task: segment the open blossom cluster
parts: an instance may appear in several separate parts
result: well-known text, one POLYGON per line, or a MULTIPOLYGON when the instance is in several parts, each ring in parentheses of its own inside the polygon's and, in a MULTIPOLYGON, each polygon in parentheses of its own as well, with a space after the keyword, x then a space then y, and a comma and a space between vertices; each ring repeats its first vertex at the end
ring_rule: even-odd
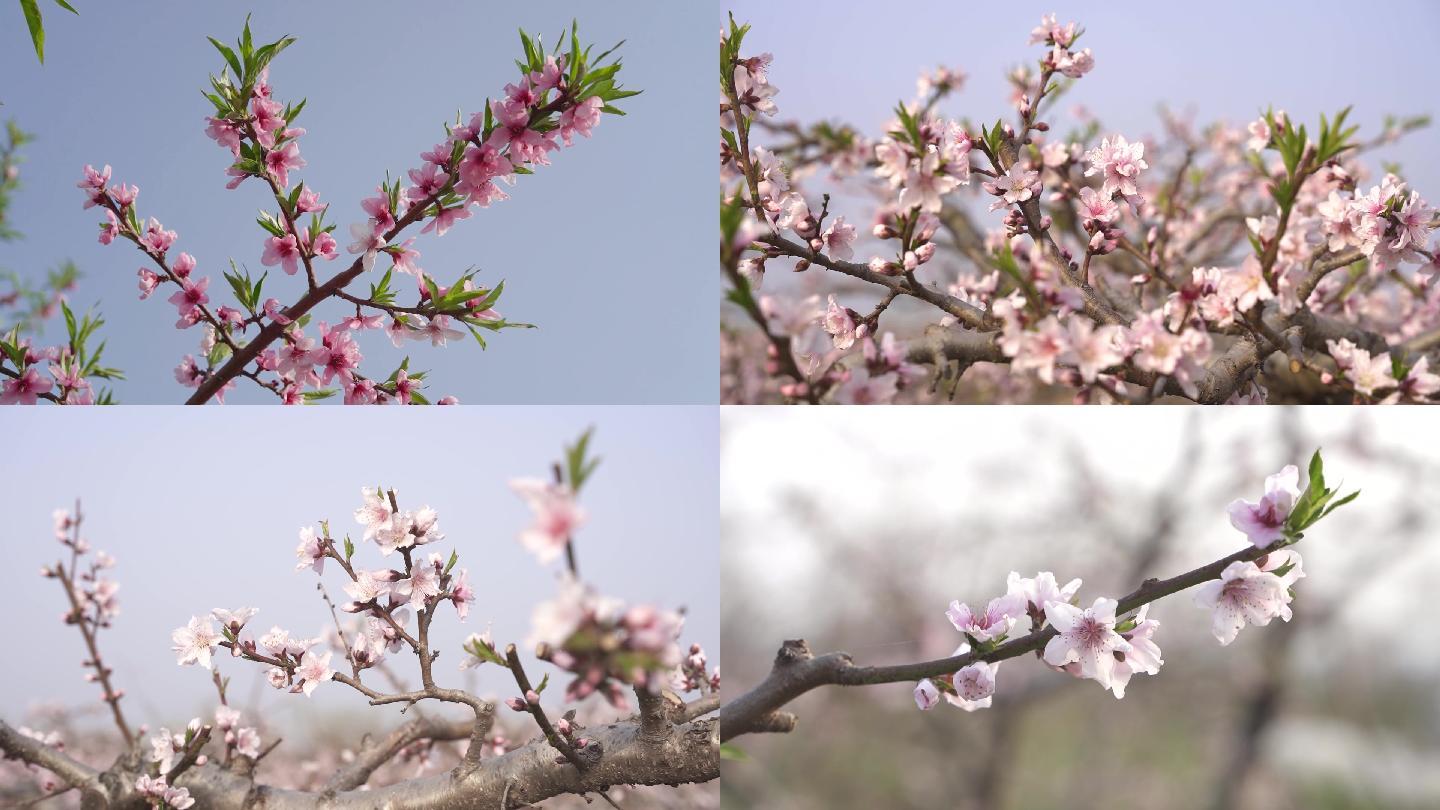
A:
MULTIPOLYGON (((1075 604, 1081 580, 1075 578, 1061 587, 1052 572, 1041 572, 1031 579, 1012 572, 1008 578, 1006 594, 991 600, 983 610, 955 601, 945 614, 966 639, 954 652, 955 656, 991 649, 1007 640, 1018 626, 1026 633, 1048 625, 1058 631, 1043 649, 1043 658, 1050 666, 1079 678, 1094 680, 1122 699, 1133 673, 1156 674, 1163 663, 1158 647, 1151 638, 1160 623, 1146 617, 1146 606, 1124 621, 1116 620, 1117 600, 1099 597, 1086 609, 1075 604)), ((992 705, 1000 663, 978 660, 963 667, 952 675, 922 680, 914 689, 914 698, 920 709, 930 709, 942 699, 969 712, 992 705)))
POLYGON ((146 774, 136 779, 135 790, 151 807, 162 808, 175 808, 175 810, 184 810, 195 805, 195 800, 190 794, 187 788, 168 785, 166 775, 154 776, 146 774))
MULTIPOLYGON (((1229 645, 1245 625, 1265 626, 1276 617, 1288 622, 1292 615, 1293 586, 1304 576, 1301 556, 1291 548, 1274 550, 1255 562, 1235 561, 1225 568, 1220 579, 1204 583, 1196 591, 1195 602, 1212 611, 1212 632, 1223 645, 1229 645)), ((1246 535, 1247 539, 1258 548, 1267 548, 1288 538, 1287 522, 1302 494, 1299 484, 1299 470, 1293 465, 1287 465, 1279 473, 1267 477, 1264 494, 1256 503, 1237 498, 1228 508, 1232 525, 1246 535)))
POLYGON ((1076 401, 1151 401, 1165 395, 1207 402, 1246 403, 1314 395, 1313 385, 1365 402, 1429 402, 1440 394, 1433 334, 1440 317, 1433 232, 1440 219, 1422 195, 1393 174, 1367 185, 1360 152, 1398 137, 1404 128, 1388 129, 1373 145, 1354 142, 1340 115, 1309 137, 1282 113, 1268 113, 1245 130, 1219 124, 1198 131, 1189 120, 1167 116, 1168 141, 1140 141, 1107 132, 1082 109, 1076 134, 1058 138, 1046 108, 1094 66, 1090 50, 1076 50, 1077 27, 1049 15, 1030 38, 1051 48, 1034 67, 1012 73, 1016 121, 968 130, 936 109, 949 85, 922 79, 922 98, 901 105, 878 139, 841 126, 773 123, 772 59, 736 56, 735 84, 771 88, 762 104, 722 102, 721 188, 738 216, 723 225, 722 266, 749 289, 735 296, 765 340, 724 330, 726 400, 879 403, 957 389, 960 376, 987 399, 1047 398, 1069 388, 1076 401), (857 184, 877 198, 866 241, 852 212, 840 213, 805 183, 825 170, 833 181, 857 184), (854 292, 825 295, 816 268, 870 281, 880 301, 873 309, 854 292), (890 313, 896 296, 916 298, 940 311, 926 326, 890 313), (960 192, 976 174, 1000 221, 978 219, 960 192), (767 267, 809 271, 787 290, 760 292, 767 267), (913 328, 923 339, 901 337, 913 328))
MULTIPOLYGON (((267 62, 292 42, 288 37, 257 51, 251 50, 248 24, 239 54, 216 42, 229 65, 206 94, 217 110, 206 119, 206 134, 231 154, 228 189, 254 177, 265 184, 275 206, 256 219, 264 234, 260 264, 306 278, 306 292, 291 304, 264 293, 266 277, 256 280, 240 270, 223 274, 237 300, 224 304, 211 301, 217 291, 189 253, 170 254, 178 235, 152 217, 146 222, 134 209, 139 187, 110 181, 111 169, 87 166, 81 183, 88 207, 104 208, 99 241, 108 245, 118 237, 134 243, 150 261, 138 271, 141 299, 170 284, 179 329, 201 326, 199 353, 185 356, 174 372, 178 383, 198 390, 194 397, 221 399, 240 377, 250 378, 288 405, 341 393, 348 404, 429 402, 421 393, 424 375, 403 365, 385 379, 361 373, 360 334, 380 330, 397 348, 420 340, 438 348, 473 333, 516 327, 493 308, 503 289, 478 286, 470 272, 446 286, 419 266, 413 238, 399 238, 406 226, 423 221, 421 232, 441 236, 475 209, 508 198, 502 187, 549 161, 554 152, 592 134, 609 100, 631 96, 608 79, 594 79, 570 66, 577 53, 544 54, 526 37, 528 65, 502 95, 464 123, 447 127, 447 138, 420 154, 421 164, 405 173, 408 179, 383 183, 360 204, 365 218, 351 225, 348 252, 358 258, 329 280, 320 275, 321 265, 342 255, 332 225, 325 222, 331 206, 293 174, 306 165, 298 145, 306 130, 294 125, 305 104, 284 104, 274 97, 267 62), (344 291, 360 275, 370 272, 381 255, 390 261, 389 271, 363 296, 344 291), (312 309, 332 298, 354 313, 319 323, 306 332, 312 309), (400 304, 394 283, 407 276, 413 279, 414 305, 400 304)), ((32 399, 45 383, 32 374, 16 382, 16 397, 32 399)))
MULTIPOLYGON (((438 554, 424 555, 418 548, 444 539, 434 509, 398 510, 394 492, 362 488, 362 504, 353 514, 362 531, 362 541, 373 542, 384 557, 400 553, 404 563, 398 568, 363 569, 351 564, 352 547, 338 549, 325 524, 318 533, 312 526, 300 529, 296 570, 309 569, 322 575, 327 559, 342 567, 350 579, 343 587, 352 600, 340 606, 342 610, 361 616, 362 624, 339 643, 355 673, 379 664, 388 653, 399 652, 408 640, 406 629, 413 614, 433 611, 441 601, 451 602, 463 620, 476 597, 465 569, 453 570, 454 556, 449 563, 438 554)), ((266 676, 273 687, 309 696, 317 686, 332 679, 333 652, 324 638, 297 637, 277 625, 257 639, 244 628, 257 611, 251 607, 234 610, 216 609, 212 615, 219 624, 218 631, 208 618, 192 617, 190 624, 174 631, 175 650, 182 665, 195 663, 208 668, 217 647, 229 648, 230 655, 270 666, 266 676)))
MULTIPOLYGON (((29 338, 19 338, 17 345, 23 359, 13 374, 0 382, 0 404, 35 405, 42 396, 51 396, 59 402, 76 405, 94 404, 98 401, 95 384, 86 372, 85 365, 71 344, 65 343, 46 346, 34 346, 29 338)), ((0 359, 0 367, 4 367, 5 359, 0 359)))
POLYGON ((574 675, 564 692, 567 700, 579 700, 598 692, 617 708, 625 708, 624 686, 643 688, 656 693, 671 684, 673 675, 685 660, 677 641, 684 625, 681 614, 645 605, 628 606, 619 599, 602 596, 581 581, 566 577, 556 597, 535 607, 529 644, 537 646, 537 656, 574 675))
MULTIPOLYGON (((1006 593, 980 607, 953 601, 945 614, 964 639, 953 655, 990 652, 1015 635, 1052 628, 1055 632, 1046 642, 1040 657, 1053 668, 1079 678, 1093 680, 1122 699, 1134 674, 1157 675, 1164 662, 1155 635, 1161 623, 1148 617, 1149 603, 1142 604, 1127 616, 1120 613, 1118 600, 1099 596, 1086 607, 1076 597, 1082 581, 1076 578, 1061 587, 1052 572, 1040 572, 1033 579, 1010 573, 1006 593)), ((1265 626, 1276 617, 1291 620, 1292 586, 1304 576, 1300 554, 1284 546, 1294 533, 1288 526, 1293 511, 1302 498, 1297 467, 1290 465, 1266 479, 1265 494, 1256 502, 1237 499, 1227 508, 1231 523, 1257 548, 1273 550, 1254 561, 1234 561, 1195 591, 1195 603, 1212 613, 1212 632, 1222 645, 1229 645, 1245 625, 1265 626)), ((919 709, 932 709, 942 699, 969 712, 992 705, 1000 662, 980 659, 949 675, 921 680, 912 693, 919 709)))
POLYGON ((574 534, 585 522, 587 512, 577 503, 575 492, 565 483, 553 483, 533 478, 523 478, 510 481, 510 488, 524 500, 533 513, 534 521, 520 536, 521 544, 535 556, 542 565, 553 561, 562 553, 574 534))

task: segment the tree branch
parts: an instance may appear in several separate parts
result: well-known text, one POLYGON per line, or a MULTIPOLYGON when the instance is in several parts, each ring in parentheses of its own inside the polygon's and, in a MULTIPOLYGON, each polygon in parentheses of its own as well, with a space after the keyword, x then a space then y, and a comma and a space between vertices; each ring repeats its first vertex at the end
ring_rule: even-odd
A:
POLYGON ((355 759, 341 768, 326 782, 323 791, 327 795, 355 789, 363 786, 372 774, 408 746, 423 739, 439 741, 457 741, 472 736, 473 722, 454 722, 435 719, 416 718, 398 727, 382 739, 368 739, 356 753, 355 759))
POLYGON ((558 795, 600 792, 614 785, 674 785, 709 781, 719 777, 718 723, 712 718, 673 727, 658 747, 643 740, 637 723, 623 722, 586 730, 588 735, 604 749, 602 759, 583 772, 554 762, 554 749, 541 740, 482 762, 479 768, 462 775, 450 772, 367 790, 355 790, 329 795, 277 789, 258 785, 212 765, 190 771, 178 781, 197 799, 197 806, 226 810, 263 807, 267 810, 355 810, 382 807, 391 810, 459 810, 478 807, 518 808, 558 795))
POLYGON ((71 758, 67 755, 36 740, 22 734, 0 719, 0 751, 8 758, 15 758, 50 771, 72 787, 78 788, 87 795, 93 792, 109 795, 100 780, 100 772, 71 758))
MULTIPOLYGON (((728 740, 736 736, 761 730, 776 730, 762 727, 775 723, 770 718, 776 710, 811 690, 824 685, 865 685, 913 681, 952 673, 976 661, 997 662, 1040 650, 1057 632, 1049 626, 1006 642, 987 653, 972 653, 919 663, 873 667, 856 666, 847 653, 832 653, 815 658, 803 640, 786 641, 779 651, 770 675, 754 688, 721 708, 721 740, 728 740)), ((1235 561, 1254 561, 1286 545, 1283 541, 1267 548, 1247 547, 1219 560, 1167 580, 1147 579, 1137 589, 1118 601, 1117 617, 1164 597, 1219 577, 1224 568, 1235 561)))

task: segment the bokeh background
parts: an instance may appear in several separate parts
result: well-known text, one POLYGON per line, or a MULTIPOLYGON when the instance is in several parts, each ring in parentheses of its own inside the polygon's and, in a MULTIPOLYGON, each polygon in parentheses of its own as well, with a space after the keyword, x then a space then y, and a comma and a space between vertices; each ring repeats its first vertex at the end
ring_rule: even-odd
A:
MULTIPOLYGON (((511 188, 512 199, 479 211, 443 237, 419 236, 420 264, 444 281, 478 266, 482 283, 508 282, 500 311, 539 329, 500 332, 484 352, 469 338, 440 351, 417 343, 398 351, 378 332, 360 340, 370 373, 390 373, 409 352, 413 368, 432 368, 431 391, 470 403, 714 402, 717 344, 712 323, 693 314, 712 311, 718 287, 710 274, 683 273, 685 256, 710 240, 714 221, 712 100, 695 83, 713 69, 713 10, 699 4, 638 0, 598 6, 553 0, 506 4, 446 0, 419 5, 378 2, 81 3, 76 17, 45 0, 46 62, 38 65, 19 8, 12 1, 0 16, 0 119, 13 119, 38 139, 28 148, 10 224, 27 238, 0 248, 0 267, 36 281, 66 258, 85 274, 70 300, 78 312, 98 303, 106 318, 107 357, 129 377, 115 387, 120 402, 179 403, 187 392, 175 384, 171 370, 199 341, 199 331, 178 332, 164 295, 138 302, 135 272, 143 257, 132 247, 96 243, 98 217, 74 186, 85 164, 112 164, 116 180, 140 185, 139 209, 180 233, 176 249, 190 252, 222 291, 230 258, 260 276, 264 232, 253 222, 257 208, 274 202, 252 181, 231 192, 223 188, 230 155, 204 135, 204 116, 214 110, 199 92, 224 63, 205 36, 233 42, 249 12, 257 39, 299 38, 271 67, 272 84, 282 100, 307 98, 300 151, 310 164, 299 175, 329 203, 343 252, 350 224, 365 218, 358 204, 387 176, 402 178, 460 110, 467 116, 514 79, 519 26, 550 43, 578 17, 582 37, 602 50, 624 39, 622 83, 645 92, 622 105, 628 117, 607 116, 593 134, 511 188)), ((274 269, 266 290, 292 300, 304 284, 274 269)), ((273 402, 270 393, 242 385, 227 399, 234 402, 273 402)))
POLYGON ((750 759, 722 764, 722 806, 802 810, 843 807, 1034 809, 1314 810, 1318 808, 1429 808, 1440 806, 1440 779, 1432 766, 1440 752, 1440 654, 1427 628, 1430 585, 1440 573, 1440 448, 1427 441, 1432 419, 1420 410, 1294 409, 1148 410, 1023 408, 893 409, 838 408, 821 412, 731 407, 722 415, 722 595, 727 701, 764 677, 782 640, 803 637, 815 652, 847 651, 862 665, 910 662, 948 656, 961 639, 943 614, 952 598, 976 604, 1004 592, 1007 573, 1052 570, 1062 582, 1080 576, 1082 602, 1127 593, 1149 576, 1173 576, 1241 548, 1246 539, 1229 525, 1224 508, 1235 497, 1257 498, 1267 475, 1323 447, 1328 482, 1362 490, 1360 498, 1311 530, 1299 547, 1309 577, 1298 583, 1294 622, 1247 629, 1223 649, 1209 632, 1208 615, 1184 592, 1151 605, 1165 664, 1158 676, 1136 676, 1122 701, 1094 684, 1055 673, 1029 656, 1002 663, 993 708, 969 714, 945 704, 923 714, 914 707, 910 683, 813 691, 790 705, 800 723, 791 735, 746 735, 733 740, 750 759))
MULTIPOLYGON (((115 557, 120 616, 99 638, 131 724, 180 729, 192 716, 211 717, 216 701, 208 671, 176 665, 170 631, 215 607, 259 607, 250 627, 257 637, 275 624, 302 638, 318 636, 333 623, 311 570, 294 571, 298 529, 329 519, 334 537, 354 536, 357 567, 378 568, 386 558, 362 539, 351 513, 361 504, 360 487, 379 484, 396 489, 401 508, 434 507, 446 538, 435 550, 456 549, 479 595, 464 623, 445 608, 433 624, 437 682, 503 700, 516 690, 509 674, 492 665, 459 672, 460 647, 466 635, 491 628, 497 643, 525 643, 535 605, 554 596, 562 560, 543 567, 516 540, 531 514, 506 483, 513 477, 548 476, 551 462, 588 426, 596 427, 591 449, 603 460, 580 496, 590 518, 575 539, 582 578, 610 597, 688 611, 682 643, 699 642, 719 665, 717 421, 714 407, 462 408, 369 412, 186 409, 178 407, 91 410, 17 409, 8 414, 0 485, 11 515, 0 532, 11 609, 10 650, 0 674, 0 715, 13 725, 62 730, 72 753, 115 736, 97 686, 82 680, 83 643, 78 632, 61 624, 66 601, 58 582, 37 573, 62 555, 53 537, 51 511, 83 498, 83 537, 115 557)), ((341 684, 324 684, 308 699, 269 688, 262 667, 218 656, 218 668, 231 680, 229 701, 261 726, 263 740, 285 739, 273 760, 261 764, 260 781, 295 779, 298 764, 313 754, 323 766, 367 732, 388 731, 406 719, 398 707, 370 708, 359 694, 341 684)), ((551 670, 547 709, 557 709, 565 676, 523 654, 532 681, 551 670)), ((503 707, 496 722, 515 739, 527 741, 538 731, 503 707)), ((321 580, 331 598, 343 604, 343 574, 331 563, 321 580)), ((612 722, 619 713, 592 699, 581 707, 587 722, 612 722)), ((413 657, 388 658, 392 672, 412 685, 419 682, 413 657)), ((714 805, 714 783, 686 790, 687 806, 714 805)), ((449 705, 420 708, 437 716, 465 716, 449 705)), ((392 779, 412 775, 414 764, 388 774, 392 779)), ((661 789, 653 802, 674 796, 661 789)))

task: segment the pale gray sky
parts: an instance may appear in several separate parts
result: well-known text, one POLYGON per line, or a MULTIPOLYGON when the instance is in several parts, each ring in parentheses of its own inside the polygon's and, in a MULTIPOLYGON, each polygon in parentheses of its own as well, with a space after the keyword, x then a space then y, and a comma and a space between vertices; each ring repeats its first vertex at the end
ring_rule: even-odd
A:
MULTIPOLYGON (((63 551, 52 538, 51 509, 84 500, 86 539, 116 557, 121 615, 101 639, 105 660, 114 667, 132 723, 176 724, 212 708, 214 690, 204 669, 176 666, 170 631, 215 607, 258 606, 257 635, 276 623, 299 635, 315 635, 331 622, 311 572, 294 572, 298 529, 328 518, 335 534, 352 530, 362 486, 381 484, 397 489, 402 508, 434 507, 447 538, 438 550, 457 549, 479 595, 465 624, 445 609, 434 624, 442 656, 435 669, 442 685, 460 685, 458 648, 465 635, 492 626, 497 640, 524 642, 535 603, 553 596, 558 563, 542 567, 515 540, 530 513, 506 485, 510 477, 548 475, 549 463, 589 424, 598 427, 592 447, 604 460, 581 496, 590 518, 576 539, 581 574, 607 596, 689 610, 683 643, 700 642, 719 661, 717 417, 714 407, 533 407, 360 411, 146 408, 102 409, 8 409, 5 414, 6 460, 0 468, 0 486, 12 517, 0 532, 12 614, 9 649, 22 652, 0 668, 0 716, 17 723, 26 707, 43 699, 88 706, 98 700, 99 689, 82 680, 83 643, 77 631, 60 623, 66 600, 57 582, 37 575, 63 551)), ((325 712, 381 719, 349 688, 329 683, 308 700, 259 686, 263 667, 222 658, 220 666, 243 701, 258 693, 270 719, 286 725, 325 712)), ((515 685, 495 667, 484 667, 478 685, 480 693, 507 696, 515 685)), ((328 568, 324 581, 333 599, 342 599, 342 573, 328 568)), ((377 569, 384 557, 360 544, 356 564, 377 569)))

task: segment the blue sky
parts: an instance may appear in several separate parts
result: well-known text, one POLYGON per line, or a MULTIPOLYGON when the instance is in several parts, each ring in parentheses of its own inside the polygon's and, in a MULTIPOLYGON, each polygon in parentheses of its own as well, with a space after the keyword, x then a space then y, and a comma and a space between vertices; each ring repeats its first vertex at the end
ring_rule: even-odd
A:
MULTIPOLYGON (((183 402, 171 371, 200 335, 174 330, 174 309, 161 298, 137 301, 135 272, 144 258, 133 247, 97 245, 95 210, 84 211, 75 184, 85 163, 113 165, 116 179, 141 186, 139 208, 181 234, 176 249, 194 254, 216 287, 230 258, 259 274, 263 234, 252 220, 267 198, 255 183, 224 190, 229 155, 202 134, 209 105, 199 93, 223 62, 204 36, 233 41, 249 11, 257 38, 268 41, 289 33, 299 40, 272 65, 272 83, 280 99, 305 99, 302 178, 332 204, 331 219, 344 225, 364 218, 358 203, 383 179, 419 164, 418 154, 443 137, 442 125, 459 111, 473 112, 515 78, 519 25, 551 41, 578 14, 582 36, 604 49, 624 38, 622 81, 643 94, 624 103, 628 118, 607 116, 595 133, 513 188, 511 200, 479 212, 442 238, 420 237, 421 265, 447 280, 476 265, 483 281, 508 280, 501 311, 540 329, 502 333, 483 354, 472 341, 440 351, 412 343, 413 367, 434 369, 432 394, 452 393, 465 402, 714 402, 718 355, 713 316, 718 289, 714 274, 692 267, 695 250, 712 248, 714 223, 714 100, 710 88, 715 32, 708 7, 690 3, 628 2, 593 6, 568 2, 468 3, 453 1, 420 5, 371 2, 329 3, 165 4, 163 13, 137 11, 133 4, 79 3, 78 18, 46 3, 47 63, 38 65, 13 2, 0 15, 0 113, 35 134, 12 224, 28 238, 0 248, 0 266, 37 278, 65 257, 76 261, 86 276, 73 300, 81 309, 99 301, 107 318, 108 357, 130 377, 117 388, 123 403, 183 402)), ((404 355, 376 332, 361 341, 370 372, 388 374, 404 355)), ((270 394, 239 387, 230 402, 266 402, 270 394)), ((271 273, 288 298, 298 297, 302 281, 271 273)))
MULTIPOLYGON (((576 539, 581 574, 604 593, 628 601, 689 608, 684 643, 699 641, 719 662, 718 417, 715 407, 617 408, 516 407, 284 413, 268 409, 187 409, 177 408, 11 409, 6 413, 6 459, 0 481, 11 515, 0 533, 11 606, 11 650, 26 650, 27 665, 0 667, 0 716, 17 723, 28 705, 43 700, 88 707, 98 698, 97 686, 82 681, 83 644, 78 633, 60 622, 65 597, 57 582, 36 573, 62 553, 52 536, 50 512, 83 497, 86 539, 116 557, 121 615, 101 639, 105 659, 114 667, 131 723, 175 724, 211 709, 214 691, 204 670, 175 665, 170 631, 215 607, 258 606, 255 626, 261 634, 275 623, 301 635, 315 635, 331 620, 309 571, 293 571, 299 529, 329 518, 334 534, 357 530, 352 516, 363 485, 395 487, 403 508, 434 507, 447 540, 438 549, 456 548, 480 596, 463 624, 447 609, 435 620, 441 684, 462 685, 456 654, 465 635, 492 626, 497 640, 522 642, 529 632, 532 607, 555 593, 555 576, 563 563, 541 566, 515 540, 530 513, 506 485, 510 477, 544 475, 562 447, 590 424, 598 427, 592 446, 603 462, 581 496, 590 518, 576 539)), ((359 695, 339 684, 318 690, 310 702, 261 685, 262 668, 225 659, 220 666, 244 705, 257 696, 268 717, 285 727, 347 712, 383 725, 381 710, 367 711, 359 695)), ((485 666, 476 684, 477 693, 508 696, 514 682, 485 666)), ((342 598, 343 574, 329 566, 323 580, 332 598, 342 598)), ((362 545, 355 559, 366 568, 381 567, 379 551, 362 545)))
MULTIPOLYGON (((739 0, 721 6, 755 27, 746 40, 748 54, 772 51, 776 58, 772 72, 782 116, 806 121, 837 117, 876 134, 898 100, 912 98, 918 73, 939 64, 960 68, 971 76, 963 91, 943 104, 946 113, 988 122, 1007 112, 1007 70, 1040 57, 1040 47, 1025 44, 1041 15, 1054 10, 1062 21, 1075 20, 1086 30, 1082 45, 1093 49, 1096 65, 1056 110, 1062 133, 1073 103, 1086 105, 1113 132, 1140 135, 1159 132, 1157 106, 1163 102, 1176 111, 1193 110, 1200 123, 1222 118, 1241 125, 1272 104, 1307 122, 1353 103, 1352 122, 1363 124, 1359 137, 1377 134, 1383 116, 1440 113, 1427 86, 1435 30, 1440 27, 1440 4, 1414 0, 1361 7, 1336 0, 1300 3, 1212 2, 1208 3, 1074 2, 947 3, 893 0, 864 13, 819 13, 810 4, 739 0)), ((1410 180, 1432 201, 1440 197, 1440 168, 1433 160, 1440 137, 1432 127, 1376 154, 1400 162, 1410 180)))

